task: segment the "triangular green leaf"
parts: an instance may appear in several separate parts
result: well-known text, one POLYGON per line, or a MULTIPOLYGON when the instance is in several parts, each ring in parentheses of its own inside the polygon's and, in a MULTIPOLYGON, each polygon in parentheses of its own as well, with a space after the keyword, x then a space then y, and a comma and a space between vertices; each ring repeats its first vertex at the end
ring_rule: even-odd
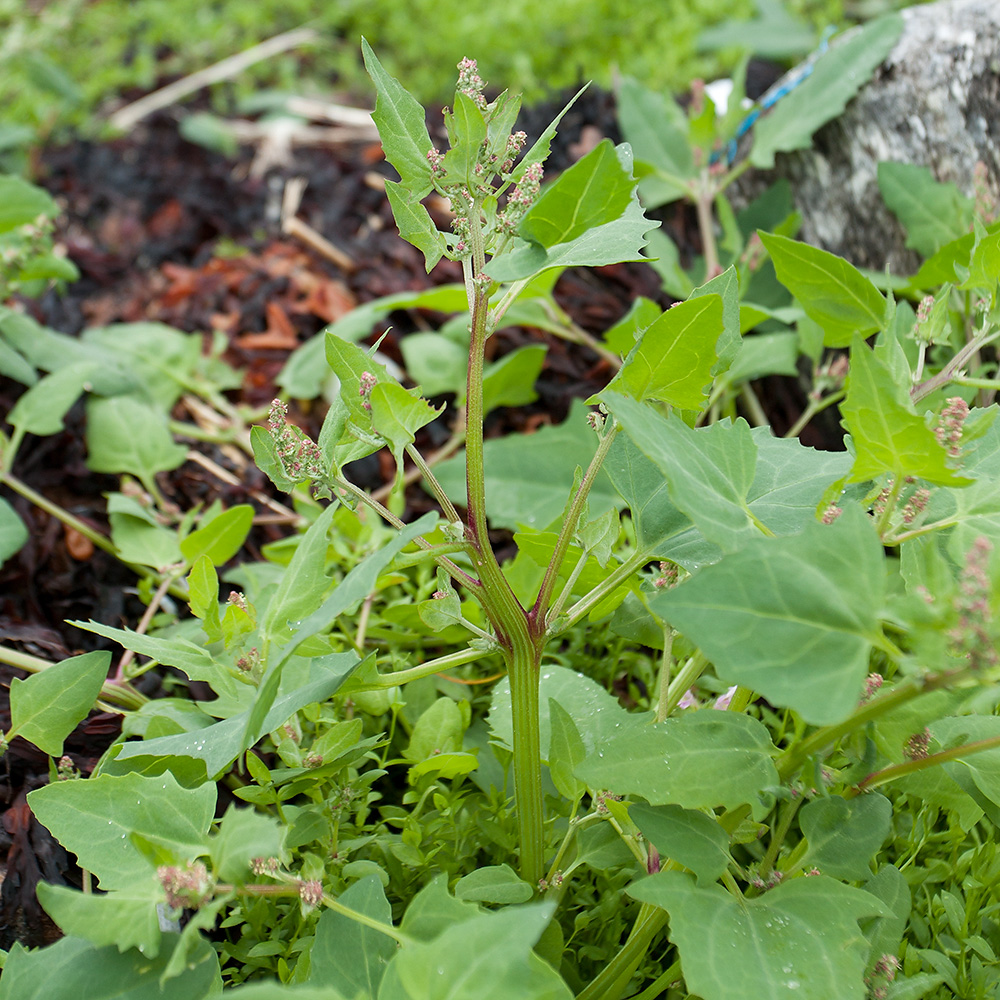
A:
POLYGON ((708 885, 716 881, 728 867, 732 860, 729 853, 729 836, 715 819, 703 812, 687 809, 674 805, 649 806, 640 802, 629 807, 630 817, 663 858, 672 859, 687 867, 696 875, 699 885, 708 885))
POLYGON ((915 476, 940 485, 962 486, 971 482, 948 467, 946 450, 938 442, 933 431, 915 411, 904 389, 898 385, 884 363, 857 337, 852 346, 850 372, 846 383, 847 395, 841 406, 845 426, 851 434, 856 456, 849 478, 849 482, 861 482, 889 473, 896 477, 915 476))
POLYGON ((805 805, 799 815, 800 826, 808 842, 808 851, 802 863, 817 867, 824 874, 851 880, 863 880, 871 877, 871 861, 890 832, 892 807, 888 799, 876 792, 848 800, 836 795, 817 798, 805 805))
POLYGON ((741 418, 734 424, 721 422, 699 429, 690 428, 676 415, 664 418, 650 407, 609 392, 603 400, 643 454, 656 464, 668 482, 672 502, 691 519, 707 539, 726 551, 736 550, 759 533, 745 500, 754 477, 757 452, 749 427, 741 418))
POLYGON ((884 553, 870 520, 849 508, 832 526, 814 523, 793 537, 756 539, 715 565, 705 567, 677 588, 650 597, 650 607, 702 649, 724 679, 743 684, 759 692, 775 705, 794 708, 808 722, 819 725, 840 722, 854 710, 861 695, 872 641, 878 637, 878 616, 884 602, 884 553))
POLYGON ((376 106, 372 118, 379 132, 386 158, 399 172, 403 184, 418 201, 429 191, 431 170, 427 157, 432 145, 426 126, 424 109, 400 83, 386 72, 366 40, 362 38, 362 49, 365 66, 377 90, 376 106))
POLYGON ((526 278, 550 267, 598 266, 630 260, 640 260, 646 233, 658 224, 645 218, 635 192, 630 148, 625 145, 615 147, 605 140, 545 189, 523 218, 518 231, 521 238, 512 250, 490 261, 486 270, 494 280, 506 282, 526 278))
POLYGON ((416 196, 400 183, 386 180, 385 189, 400 237, 421 251, 425 258, 426 272, 430 272, 442 257, 446 248, 445 238, 437 228, 425 207, 416 196))
POLYGON ((930 257, 946 244, 964 235, 971 228, 973 200, 963 196, 954 184, 937 182, 928 168, 912 164, 885 161, 878 164, 878 184, 884 201, 907 231, 906 247, 917 250, 924 258, 930 257))
POLYGON ((761 232, 760 237, 769 253, 779 280, 797 299, 808 316, 822 327, 825 333, 824 343, 831 347, 844 347, 858 334, 865 336, 881 329, 885 313, 885 299, 870 281, 846 260, 821 249, 781 236, 761 232))
MULTIPOLYGON (((706 398, 705 388, 711 381, 711 371, 717 360, 715 346, 723 332, 723 301, 721 296, 712 294, 677 303, 647 327, 627 357, 623 366, 605 391, 620 393, 638 401, 649 399, 661 401, 686 409, 701 409, 706 398)), ((601 393, 590 402, 604 397, 601 393)))
POLYGON ((77 855, 81 866, 97 876, 103 889, 127 888, 154 875, 153 863, 132 843, 131 835, 135 833, 172 854, 182 864, 207 853, 207 834, 214 816, 217 789, 211 783, 192 789, 182 788, 170 773, 154 778, 131 774, 120 776, 105 775, 50 784, 29 793, 29 803, 35 815, 67 849, 77 855))
POLYGON ((744 1000, 748 997, 774 1000, 862 1000, 868 992, 863 978, 869 945, 857 926, 858 919, 885 914, 887 908, 872 895, 821 876, 791 880, 754 899, 738 899, 720 886, 698 887, 690 874, 662 871, 628 887, 633 898, 665 908, 670 914, 670 938, 678 945, 686 986, 704 1000, 744 1000))
MULTIPOLYGON (((391 938, 340 913, 326 909, 316 926, 307 982, 315 986, 333 987, 346 997, 366 996, 376 997, 386 966, 396 951, 396 944, 391 938)), ((339 901, 348 908, 386 925, 392 926, 392 912, 379 878, 373 874, 355 883, 339 896, 339 901)))
POLYGON ((620 794, 640 795, 654 805, 673 804, 692 809, 751 805, 755 817, 767 814, 772 803, 763 801, 760 793, 777 783, 777 774, 771 756, 774 748, 767 730, 760 722, 738 713, 707 710, 690 713, 654 725, 634 723, 603 742, 575 771, 592 788, 606 788, 620 794))
POLYGON ((8 741, 18 734, 52 757, 62 756, 64 740, 92 709, 106 679, 110 660, 110 652, 95 651, 67 659, 23 680, 14 677, 10 684, 11 730, 5 735, 8 741))

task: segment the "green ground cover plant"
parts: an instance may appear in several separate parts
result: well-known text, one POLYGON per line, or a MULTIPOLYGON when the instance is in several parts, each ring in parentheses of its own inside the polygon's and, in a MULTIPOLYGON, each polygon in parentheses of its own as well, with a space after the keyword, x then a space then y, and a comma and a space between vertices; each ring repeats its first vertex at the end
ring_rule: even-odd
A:
MULTIPOLYGON (((490 79, 505 80, 532 101, 590 78, 610 87, 616 68, 625 67, 659 89, 681 90, 695 75, 715 76, 729 67, 748 36, 700 35, 710 26, 755 15, 753 0, 705 0, 696 5, 670 0, 653 8, 623 11, 617 4, 564 0, 544 5, 513 0, 488 13, 472 12, 452 0, 418 1, 404 7, 388 2, 316 4, 313 0, 268 0, 250 5, 228 0, 208 4, 186 0, 102 0, 96 3, 66 0, 39 5, 0 1, 0 99, 5 107, 0 134, 0 157, 18 163, 17 150, 58 127, 93 129, 103 105, 134 88, 151 89, 163 78, 193 72, 280 33, 306 25, 318 31, 315 45, 261 62, 219 90, 218 109, 230 115, 234 97, 243 115, 279 102, 280 94, 328 93, 332 77, 343 92, 363 94, 368 86, 356 47, 362 33, 386 54, 389 71, 409 81, 412 90, 425 102, 449 100, 448 70, 466 51, 482 51, 481 69, 490 79)), ((764 18, 757 33, 760 54, 792 59, 810 50, 822 28, 843 18, 841 0, 797 0, 792 4, 759 3, 764 18), (787 46, 776 53, 766 47, 778 23, 787 46)))
MULTIPOLYGON (((11 461, 25 433, 43 433, 40 399, 88 399, 92 467, 133 477, 109 500, 115 550, 149 580, 146 593, 173 594, 191 609, 135 630, 78 622, 128 651, 109 680, 110 653, 91 653, 50 666, 20 658, 35 674, 11 687, 11 729, 53 757, 52 782, 28 795, 32 810, 89 873, 85 891, 41 885, 38 898, 68 936, 46 950, 11 949, 0 982, 0 996, 212 996, 222 983, 252 998, 666 998, 995 996, 1000 983, 995 826, 1000 820, 997 626, 1000 519, 995 343, 1000 337, 1000 230, 995 209, 903 163, 882 166, 882 192, 925 260, 916 275, 874 280, 838 257, 796 241, 787 192, 777 187, 740 215, 724 199, 736 166, 713 164, 740 124, 696 103, 687 116, 662 103, 670 145, 603 143, 546 185, 542 169, 558 119, 530 149, 515 127, 520 101, 506 92, 488 103, 475 63, 465 59, 446 119, 450 148, 433 149, 422 108, 365 46, 385 155, 401 178, 386 188, 401 232, 433 266, 445 255, 462 263, 465 282, 416 300, 442 312, 464 312, 406 358, 412 378, 425 351, 443 359, 433 391, 403 385, 360 340, 398 300, 369 304, 293 355, 282 384, 290 395, 315 395, 336 376, 336 390, 317 442, 289 422, 281 399, 262 417, 233 410, 222 394, 232 373, 193 341, 157 329, 91 331, 76 351, 12 311, 0 316, 6 362, 34 380, 4 442, 4 482, 18 489, 11 461), (526 400, 540 358, 530 347, 485 369, 486 339, 514 318, 581 340, 550 297, 560 269, 637 260, 658 239, 638 197, 644 185, 699 206, 706 254, 686 269, 661 239, 660 274, 685 290, 670 310, 642 300, 596 346, 616 362, 616 376, 558 427, 510 440, 483 440, 489 407, 526 400), (250 530, 249 509, 202 510, 162 521, 155 474, 179 459, 165 413, 183 390, 214 406, 303 518, 305 530, 226 575, 231 595, 221 604, 219 572, 250 530), (804 420, 839 402, 848 448, 823 454, 759 425, 750 381, 804 356, 813 363, 813 395, 804 420), (99 697, 127 708, 123 735, 86 780, 60 759, 63 740, 99 697), (386 448, 397 464, 396 482, 380 500, 351 482, 351 462, 386 448), (462 418, 445 450, 424 457, 415 433, 439 415, 438 393, 454 392, 462 418), (414 468, 441 510, 404 524, 403 487, 414 468), (177 677, 177 696, 146 702, 130 681, 159 664, 177 677), (512 528, 519 555, 501 566, 489 542, 490 526, 512 528), (454 223, 440 231, 421 202, 432 190, 452 203, 454 223), (207 682, 217 698, 196 704, 183 697, 184 678, 207 682), (626 698, 608 692, 622 673, 631 681, 626 698)), ((820 111, 780 103, 749 141, 751 163, 798 147, 851 96, 824 88, 820 111)), ((858 78, 878 64, 891 21, 831 44, 811 80, 847 63, 858 78)))

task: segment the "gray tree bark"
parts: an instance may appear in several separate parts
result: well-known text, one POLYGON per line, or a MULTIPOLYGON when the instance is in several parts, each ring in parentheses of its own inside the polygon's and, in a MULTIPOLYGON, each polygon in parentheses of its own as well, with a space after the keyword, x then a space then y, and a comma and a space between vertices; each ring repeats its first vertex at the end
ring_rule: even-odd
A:
POLYGON ((980 160, 985 166, 986 188, 1000 200, 1000 0, 945 0, 904 10, 905 28, 893 51, 840 117, 816 133, 812 150, 778 156, 775 171, 750 171, 737 182, 734 202, 745 204, 781 176, 790 181, 797 210, 804 216, 799 238, 850 259, 855 265, 901 274, 912 273, 919 265, 919 256, 905 248, 905 232, 881 200, 876 177, 878 162, 893 161, 927 166, 938 181, 954 183, 965 194, 972 195, 974 167, 980 160))

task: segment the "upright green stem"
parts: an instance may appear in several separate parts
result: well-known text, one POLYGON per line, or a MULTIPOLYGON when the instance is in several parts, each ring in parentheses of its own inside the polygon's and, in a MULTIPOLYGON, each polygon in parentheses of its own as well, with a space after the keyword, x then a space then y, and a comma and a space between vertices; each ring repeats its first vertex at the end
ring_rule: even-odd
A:
POLYGON ((706 278, 710 279, 718 275, 721 271, 715 234, 712 207, 716 191, 714 185, 708 177, 706 171, 700 190, 695 198, 695 202, 699 231, 702 241, 703 253, 705 261, 706 278))
POLYGON ((540 620, 544 621, 556 580, 590 491, 602 466, 618 430, 616 425, 606 431, 573 499, 564 521, 553 552, 546 570, 532 613, 540 620))
POLYGON ((655 722, 663 722, 667 718, 668 712, 669 689, 673 660, 672 650, 675 631, 667 625, 664 629, 664 646, 659 679, 657 705, 655 718, 655 722))
POLYGON ((470 296, 471 318, 469 362, 468 366, 466 451, 468 524, 466 535, 482 587, 476 592, 507 659, 512 699, 513 755, 515 798, 520 840, 520 866, 522 878, 536 886, 544 871, 544 837, 539 728, 539 667, 545 627, 534 628, 503 573, 490 544, 485 501, 483 373, 489 299, 489 282, 485 275, 485 255, 478 200, 469 211, 472 258, 466 269, 466 285, 470 296))
POLYGON ((567 611, 565 621, 560 623, 560 631, 570 628, 585 616, 611 592, 645 564, 650 558, 643 552, 635 552, 622 563, 594 589, 579 600, 567 611))

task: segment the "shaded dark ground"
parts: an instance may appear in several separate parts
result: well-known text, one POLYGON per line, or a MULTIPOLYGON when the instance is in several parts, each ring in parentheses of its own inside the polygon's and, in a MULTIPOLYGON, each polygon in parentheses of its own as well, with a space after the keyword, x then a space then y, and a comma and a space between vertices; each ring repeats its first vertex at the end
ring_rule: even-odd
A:
MULTIPOLYGON (((376 142, 296 151, 293 163, 260 177, 251 176, 253 149, 232 161, 181 139, 173 116, 163 112, 125 137, 103 144, 79 142, 42 153, 39 178, 65 208, 59 238, 81 271, 80 281, 25 306, 41 322, 67 333, 116 322, 161 321, 186 331, 224 330, 229 338, 228 361, 246 372, 234 402, 265 405, 276 393, 273 381, 292 348, 360 303, 392 293, 460 279, 460 266, 444 260, 429 279, 419 252, 399 239, 379 179, 392 175, 376 142), (283 180, 294 176, 308 179, 299 217, 353 258, 354 267, 345 271, 279 231, 283 180)), ((64 624, 68 618, 134 625, 143 611, 132 572, 19 497, 7 494, 32 532, 29 543, 0 570, 0 641, 53 662, 94 646, 96 639, 64 624)), ((48 758, 24 741, 15 740, 0 769, 0 807, 5 808, 0 848, 8 851, 8 872, 0 894, 0 948, 17 940, 37 946, 53 932, 33 896, 38 878, 61 883, 70 867, 63 851, 32 818, 23 794, 48 780, 48 758)), ((116 479, 86 469, 80 405, 67 417, 64 433, 24 443, 14 471, 30 486, 101 530, 106 530, 103 493, 117 487, 116 479)), ((533 406, 492 414, 488 434, 530 430, 564 418, 573 399, 600 390, 613 372, 591 351, 545 335, 549 350, 533 406)), ((566 272, 555 290, 560 304, 580 327, 598 335, 620 318, 639 294, 669 304, 652 269, 640 263, 566 272)), ((226 485, 191 462, 160 479, 165 494, 185 507, 196 501, 253 502, 248 490, 272 491, 253 463, 236 468, 219 449, 204 445, 213 460, 238 472, 239 486, 226 485)), ((564 169, 604 135, 618 141, 612 97, 590 89, 564 118, 546 174, 564 169)), ((116 715, 94 714, 67 740, 67 754, 87 774, 119 731, 116 715)), ((803 394, 790 380, 768 379, 755 386, 776 431, 784 431, 801 411, 803 394)), ((673 208, 662 218, 684 253, 697 253, 695 224, 685 212, 673 208)), ((381 350, 400 361, 398 338, 428 322, 425 317, 395 313, 381 350)), ((544 335, 514 328, 492 338, 491 349, 497 356, 544 335)), ((537 135, 562 104, 527 111, 519 126, 537 135)), ((322 407, 306 406, 292 414, 315 435, 322 418, 322 407)), ((254 530, 251 551, 288 530, 271 524, 254 530)), ((1 381, 0 412, 8 410, 20 392, 17 384, 1 381)), ((374 458, 363 471, 368 487, 377 487, 386 468, 374 458)), ((418 489, 409 494, 412 513, 426 508, 427 499, 418 489)), ((5 692, 0 700, 0 724, 10 725, 5 692)), ((18 672, 0 667, 4 690, 18 672)), ((840 444, 814 437, 804 442, 830 448, 840 444)))

